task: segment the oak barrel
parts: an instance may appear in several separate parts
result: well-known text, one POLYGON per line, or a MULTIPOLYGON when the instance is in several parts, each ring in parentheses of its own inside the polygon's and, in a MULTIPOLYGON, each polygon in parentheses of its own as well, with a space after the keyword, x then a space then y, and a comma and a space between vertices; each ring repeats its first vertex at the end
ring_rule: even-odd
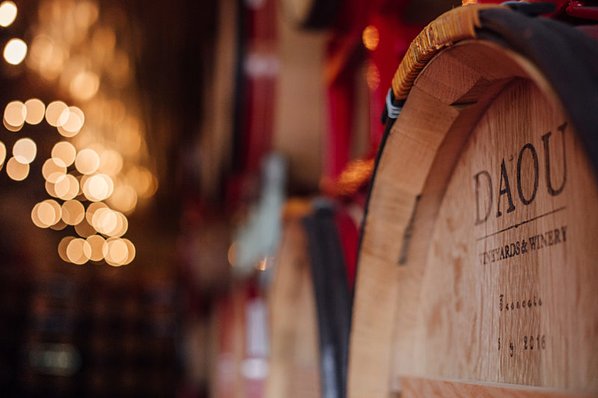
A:
POLYGON ((266 398, 286 397, 293 398, 320 398, 320 366, 318 344, 318 330, 313 282, 311 275, 306 233, 298 216, 286 219, 281 243, 278 251, 273 281, 268 294, 270 314, 270 368, 266 388, 266 398))
POLYGON ((476 397, 480 396, 561 397, 598 396, 598 268, 598 188, 595 168, 598 128, 598 45, 575 29, 543 18, 533 18, 503 7, 466 6, 443 15, 421 33, 396 74, 391 98, 401 109, 380 150, 368 204, 360 250, 350 355, 349 397, 386 397, 399 390, 402 397, 476 397))

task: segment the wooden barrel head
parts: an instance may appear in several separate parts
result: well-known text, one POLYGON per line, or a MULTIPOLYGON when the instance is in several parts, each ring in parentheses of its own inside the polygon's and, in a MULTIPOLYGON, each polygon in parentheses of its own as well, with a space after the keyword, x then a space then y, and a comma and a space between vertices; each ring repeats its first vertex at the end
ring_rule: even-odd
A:
MULTIPOLYGON (((450 381, 486 385, 525 386, 536 396, 557 391, 567 394, 598 394, 598 269, 595 265, 598 248, 593 242, 598 230, 598 192, 595 175, 581 143, 562 106, 539 71, 522 57, 489 41, 466 41, 447 49, 435 57, 420 74, 384 146, 374 181, 360 255, 354 314, 349 387, 351 397, 384 396, 403 385, 404 396, 439 396, 443 394, 417 395, 412 387, 421 379, 450 381)), ((469 391, 451 396, 471 396, 469 391)))
POLYGON ((286 222, 280 248, 278 252, 274 279, 268 298, 270 309, 271 339, 270 371, 268 377, 265 397, 272 398, 284 397, 317 398, 321 396, 320 389, 318 335, 315 297, 307 249, 307 240, 304 229, 299 219, 294 219, 286 222))

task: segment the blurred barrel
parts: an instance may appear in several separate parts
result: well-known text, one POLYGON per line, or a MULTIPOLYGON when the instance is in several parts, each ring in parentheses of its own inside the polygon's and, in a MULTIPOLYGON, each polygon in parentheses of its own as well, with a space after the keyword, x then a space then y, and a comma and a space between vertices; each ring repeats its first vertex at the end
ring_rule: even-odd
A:
POLYGON ((271 332, 270 370, 266 390, 266 398, 288 397, 293 398, 317 398, 321 396, 320 389, 318 337, 318 330, 313 282, 312 280, 305 231, 298 218, 291 218, 285 222, 282 241, 278 252, 274 279, 268 297, 270 310, 271 332))
POLYGON ((381 147, 367 210, 359 260, 350 357, 349 397, 386 397, 399 390, 402 397, 466 397, 489 396, 545 397, 596 396, 598 392, 598 269, 598 246, 594 243, 598 230, 597 141, 598 116, 598 45, 572 27, 541 18, 532 18, 504 7, 462 9, 441 16, 417 38, 393 81, 394 106, 403 108, 381 147))

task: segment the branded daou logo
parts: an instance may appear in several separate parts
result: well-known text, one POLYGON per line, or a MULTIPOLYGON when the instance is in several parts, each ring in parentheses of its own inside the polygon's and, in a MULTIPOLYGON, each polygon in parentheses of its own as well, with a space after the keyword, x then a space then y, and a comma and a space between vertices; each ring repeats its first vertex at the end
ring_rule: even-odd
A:
POLYGON ((473 179, 476 201, 476 225, 486 222, 492 214, 497 218, 506 213, 513 213, 520 205, 529 206, 537 197, 545 192, 549 196, 556 196, 562 193, 567 181, 567 174, 565 140, 565 132, 567 128, 566 122, 557 127, 556 132, 550 131, 541 136, 541 142, 535 143, 527 143, 521 147, 517 154, 507 161, 503 158, 498 169, 495 174, 491 174, 492 170, 481 170, 474 175, 473 179), (515 169, 507 166, 508 162, 515 162, 515 169), (553 167, 556 162, 560 163, 560 167, 553 167))

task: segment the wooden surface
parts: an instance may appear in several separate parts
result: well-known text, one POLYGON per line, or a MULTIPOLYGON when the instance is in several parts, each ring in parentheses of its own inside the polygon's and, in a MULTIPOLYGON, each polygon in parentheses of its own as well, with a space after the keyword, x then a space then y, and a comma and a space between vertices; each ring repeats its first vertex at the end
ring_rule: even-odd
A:
POLYGON ((525 387, 509 385, 486 384, 474 383, 463 383, 447 381, 440 381, 431 379, 409 378, 404 378, 401 384, 403 388, 402 396, 407 396, 417 398, 467 398, 471 397, 498 398, 591 398, 592 394, 572 393, 568 393, 555 391, 543 388, 531 387, 525 387))
POLYGON ((325 135, 326 128, 325 119, 325 93, 322 69, 324 61, 325 44, 327 39, 326 34, 301 31, 292 25, 280 12, 278 16, 278 52, 280 67, 277 84, 275 111, 273 147, 289 160, 290 186, 298 190, 306 190, 312 192, 317 189, 322 169, 322 139, 325 135))
POLYGON ((266 398, 286 397, 291 398, 320 398, 319 356, 315 299, 307 249, 307 243, 304 229, 299 219, 286 221, 282 243, 277 256, 275 278, 268 298, 270 311, 271 339, 270 371, 267 382, 266 398))
MULTIPOLYGON (((407 378, 442 379, 541 387, 570 394, 579 392, 596 395, 598 390, 598 338, 598 295, 592 293, 598 286, 598 270, 593 264, 598 256, 598 245, 592 244, 598 230, 596 180, 573 129, 540 73, 522 58, 493 44, 473 40, 450 48, 433 59, 419 77, 386 143, 374 184, 360 257, 354 312, 349 385, 350 397, 386 397, 405 386, 407 378), (566 183, 560 193, 565 167, 563 160, 563 137, 566 150, 566 183), (487 178, 492 178, 493 203, 489 206, 487 178), (552 192, 548 189, 547 169, 551 177, 552 192), (546 168, 546 154, 550 153, 550 167, 546 168), (476 180, 478 186, 479 206, 476 202, 476 180)), ((412 389, 403 388, 403 396, 426 396, 412 389)))

